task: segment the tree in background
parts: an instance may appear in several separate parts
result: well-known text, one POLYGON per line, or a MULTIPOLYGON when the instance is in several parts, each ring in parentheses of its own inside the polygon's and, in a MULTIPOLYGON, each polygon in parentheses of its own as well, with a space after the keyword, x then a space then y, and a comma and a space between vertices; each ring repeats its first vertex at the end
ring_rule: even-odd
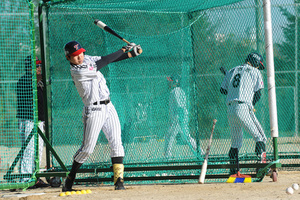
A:
MULTIPOLYGON (((299 50, 298 43, 296 40, 296 35, 299 41, 300 35, 300 27, 298 14, 300 10, 299 8, 300 4, 298 4, 298 1, 295 1, 295 14, 291 14, 286 7, 279 7, 280 10, 282 14, 286 19, 287 21, 286 25, 282 27, 283 34, 284 40, 281 44, 275 44, 276 49, 278 52, 275 51, 276 69, 276 71, 281 71, 286 70, 290 71, 295 69, 295 62, 296 44, 297 46, 297 51, 299 55, 299 50)), ((297 56, 297 60, 299 64, 299 56, 297 56)))
MULTIPOLYGON (((222 24, 222 20, 211 20, 212 16, 204 15, 192 25, 192 35, 194 58, 194 66, 193 73, 195 85, 190 87, 194 87, 195 100, 194 103, 194 116, 197 116, 197 122, 195 122, 198 129, 204 131, 210 128, 212 120, 220 114, 219 110, 224 108, 226 110, 223 98, 219 91, 223 76, 219 69, 222 66, 228 69, 243 63, 249 52, 254 50, 255 46, 255 42, 250 33, 251 28, 246 28, 245 32, 239 34, 225 26, 221 28, 219 28, 222 24)), ((227 116, 222 116, 222 119, 227 119, 227 116)), ((218 137, 218 133, 216 133, 216 137, 218 137)))
POLYGON ((287 23, 282 27, 284 41, 281 43, 274 44, 274 59, 276 75, 276 86, 283 88, 277 92, 278 106, 278 115, 279 119, 278 121, 281 133, 285 133, 282 135, 289 135, 291 136, 297 133, 295 125, 299 119, 295 122, 295 112, 300 112, 296 109, 298 109, 299 101, 298 99, 299 89, 291 92, 291 88, 297 89, 297 82, 299 69, 300 57, 299 41, 300 37, 300 23, 299 19, 300 5, 300 0, 294 0, 294 13, 287 7, 279 7, 281 13, 286 19, 287 23), (288 100, 291 102, 288 107, 286 105, 288 100), (298 102, 296 105, 294 101, 298 102), (284 101, 282 100, 284 97, 284 101))

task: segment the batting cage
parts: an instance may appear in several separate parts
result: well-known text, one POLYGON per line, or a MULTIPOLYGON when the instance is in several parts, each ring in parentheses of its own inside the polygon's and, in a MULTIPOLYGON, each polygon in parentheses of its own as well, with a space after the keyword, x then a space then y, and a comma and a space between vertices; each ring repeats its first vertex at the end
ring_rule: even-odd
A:
MULTIPOLYGON (((46 177, 49 182, 52 177, 66 177, 72 165, 74 155, 82 144, 84 129, 82 114, 84 105, 76 89, 70 73, 70 64, 66 59, 64 51, 65 44, 71 41, 78 41, 85 50, 85 55, 104 56, 114 52, 127 45, 124 41, 140 44, 143 51, 139 56, 110 64, 100 70, 104 76, 110 92, 110 99, 117 111, 120 121, 122 133, 122 140, 125 152, 124 163, 125 168, 124 179, 126 184, 173 183, 197 183, 207 151, 209 150, 206 182, 225 182, 229 177, 230 169, 237 167, 229 152, 232 146, 232 140, 225 95, 221 94, 220 89, 225 75, 231 68, 244 64, 249 53, 256 52, 262 55, 266 69, 260 71, 264 84, 259 101, 254 106, 254 113, 266 137, 266 160, 262 162, 256 151, 257 141, 250 133, 244 130, 238 157, 240 172, 252 176, 252 182, 260 181, 268 174, 276 182, 278 168, 289 169, 299 168, 299 125, 298 40, 298 2, 293 0, 274 0, 270 6, 267 1, 254 0, 224 0, 220 1, 178 0, 149 0, 145 1, 107 0, 61 0, 43 1, 38 4, 31 1, 16 0, 0 3, 1 33, 0 94, 1 106, 0 131, 0 185, 0 189, 25 188, 34 185, 38 177, 46 177), (45 118, 45 130, 39 129, 37 65, 41 60, 45 118), (26 104, 24 99, 30 99, 30 119, 23 118, 32 122, 31 128, 26 137, 20 126, 20 118, 18 109, 26 104), (30 66, 29 93, 20 92, 18 85, 19 80, 27 70, 29 60, 30 66), (112 30, 114 34, 96 25, 94 20, 99 20, 112 30), (41 156, 39 148, 41 139, 45 144, 45 153, 41 156), (20 168, 26 159, 28 171, 24 173, 20 168), (271 9, 272 23, 268 17, 268 5, 271 9), (41 157, 45 161, 46 169, 41 164, 41 157), (269 50, 269 39, 273 48, 269 50)), ((102 130, 97 139, 95 150, 81 167, 75 181, 77 183, 95 183, 112 184, 113 171, 111 165, 110 146, 102 130)))

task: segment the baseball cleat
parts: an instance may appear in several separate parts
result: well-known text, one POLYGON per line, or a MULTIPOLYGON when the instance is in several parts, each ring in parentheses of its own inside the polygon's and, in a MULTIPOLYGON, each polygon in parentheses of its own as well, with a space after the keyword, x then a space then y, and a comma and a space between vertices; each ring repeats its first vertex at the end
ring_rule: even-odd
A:
POLYGON ((60 177, 52 177, 49 181, 49 183, 51 187, 60 187, 61 183, 61 181, 60 177))
POLYGON ((125 188, 123 184, 124 180, 120 177, 119 177, 116 182, 115 185, 115 190, 125 190, 125 188))
POLYGON ((69 177, 67 177, 64 184, 63 183, 62 192, 73 191, 77 191, 72 189, 73 182, 69 177))
POLYGON ((50 185, 46 183, 41 179, 39 178, 36 183, 36 184, 28 188, 29 189, 33 189, 45 187, 49 187, 50 185))

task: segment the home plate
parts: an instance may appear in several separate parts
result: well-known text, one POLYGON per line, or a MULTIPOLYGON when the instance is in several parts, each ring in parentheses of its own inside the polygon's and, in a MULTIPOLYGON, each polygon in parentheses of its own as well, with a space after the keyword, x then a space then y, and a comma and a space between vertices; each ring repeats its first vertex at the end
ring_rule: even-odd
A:
POLYGON ((18 193, 16 194, 2 195, 2 198, 15 197, 25 197, 35 195, 42 195, 46 193, 27 193, 21 194, 23 193, 18 193))

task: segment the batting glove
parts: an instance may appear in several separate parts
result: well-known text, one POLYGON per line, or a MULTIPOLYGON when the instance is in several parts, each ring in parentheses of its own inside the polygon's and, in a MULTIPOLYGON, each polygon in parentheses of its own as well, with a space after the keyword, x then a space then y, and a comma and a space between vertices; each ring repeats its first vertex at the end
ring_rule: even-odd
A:
POLYGON ((140 45, 135 45, 137 46, 134 46, 132 51, 130 52, 133 58, 134 57, 135 57, 141 54, 142 53, 142 49, 140 45))
POLYGON ((124 51, 127 52, 131 50, 135 45, 136 47, 136 44, 134 43, 130 43, 125 46, 121 48, 126 50, 124 51))

